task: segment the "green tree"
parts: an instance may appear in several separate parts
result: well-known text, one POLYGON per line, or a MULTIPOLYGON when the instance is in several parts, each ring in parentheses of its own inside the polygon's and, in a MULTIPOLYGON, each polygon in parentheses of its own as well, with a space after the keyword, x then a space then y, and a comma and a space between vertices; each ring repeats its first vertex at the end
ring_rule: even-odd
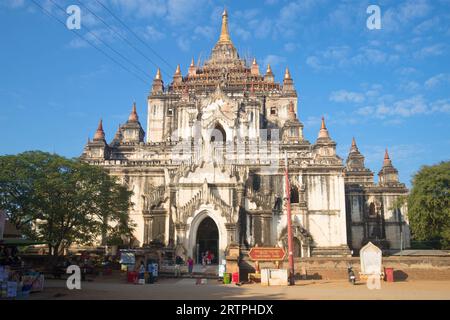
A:
POLYGON ((131 192, 117 182, 115 178, 108 175, 102 168, 88 165, 77 160, 68 159, 57 155, 37 151, 33 151, 11 156, 0 156, 0 207, 6 210, 10 221, 31 238, 47 243, 50 255, 56 258, 61 254, 62 250, 75 243, 82 244, 92 244, 100 238, 107 239, 110 235, 121 231, 126 237, 131 234, 134 227, 128 217, 128 209, 131 204, 131 192))
POLYGON ((420 170, 413 178, 413 186, 410 194, 408 198, 408 213, 412 234, 415 240, 425 241, 436 240, 440 241, 442 248, 450 248, 450 160, 433 166, 423 166, 420 170))

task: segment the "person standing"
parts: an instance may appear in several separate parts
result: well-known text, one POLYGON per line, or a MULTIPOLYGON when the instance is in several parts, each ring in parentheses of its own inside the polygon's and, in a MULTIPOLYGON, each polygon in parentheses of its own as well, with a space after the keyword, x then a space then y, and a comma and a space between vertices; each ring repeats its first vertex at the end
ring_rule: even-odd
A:
POLYGON ((180 256, 176 256, 175 263, 175 277, 177 278, 181 276, 181 270, 180 266, 182 263, 183 262, 181 257, 180 256))
POLYGON ((187 261, 188 267, 188 271, 190 276, 192 277, 193 275, 193 268, 194 262, 192 258, 190 257, 189 256, 187 261))
POLYGON ((145 270, 146 270, 145 266, 144 261, 141 261, 141 263, 139 269, 139 279, 141 280, 145 279, 145 270))
POLYGON ((205 266, 206 264, 206 254, 204 251, 202 254, 202 265, 205 266))

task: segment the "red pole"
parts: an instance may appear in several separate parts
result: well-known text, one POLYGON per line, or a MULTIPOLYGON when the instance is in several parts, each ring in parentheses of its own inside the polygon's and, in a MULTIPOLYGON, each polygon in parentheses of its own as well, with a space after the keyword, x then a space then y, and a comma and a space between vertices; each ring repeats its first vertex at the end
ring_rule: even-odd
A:
POLYGON ((291 211, 290 200, 290 190, 288 170, 287 154, 285 150, 285 165, 286 197, 287 218, 288 238, 288 252, 289 274, 289 285, 295 285, 295 277, 294 279, 295 274, 294 267, 293 246, 292 223, 291 211))

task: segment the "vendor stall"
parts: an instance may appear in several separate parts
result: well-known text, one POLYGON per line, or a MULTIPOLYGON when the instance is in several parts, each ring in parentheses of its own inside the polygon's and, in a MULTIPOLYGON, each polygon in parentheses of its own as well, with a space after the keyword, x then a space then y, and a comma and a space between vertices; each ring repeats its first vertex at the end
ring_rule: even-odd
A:
POLYGON ((0 299, 16 299, 25 298, 32 292, 36 292, 43 291, 44 285, 44 277, 41 273, 37 272, 25 264, 18 254, 19 252, 18 247, 39 244, 40 243, 25 239, 2 239, 0 242, 0 299))

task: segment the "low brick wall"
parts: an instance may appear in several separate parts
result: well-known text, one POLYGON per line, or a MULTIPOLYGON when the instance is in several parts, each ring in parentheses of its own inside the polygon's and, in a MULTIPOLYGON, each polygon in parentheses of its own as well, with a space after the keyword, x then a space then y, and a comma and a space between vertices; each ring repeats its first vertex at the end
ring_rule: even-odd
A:
MULTIPOLYGON (((396 281, 421 280, 450 280, 450 257, 432 256, 421 256, 417 257, 409 256, 391 256, 382 258, 383 267, 394 268, 394 277, 396 281)), ((295 259, 295 271, 298 276, 306 273, 308 279, 327 280, 347 279, 347 267, 350 262, 353 266, 353 269, 358 276, 360 269, 360 261, 359 257, 345 258, 337 258, 315 257, 313 258, 307 258, 295 259)), ((254 263, 248 259, 244 259, 241 263, 243 267, 241 272, 251 272, 254 267, 254 263)), ((276 266, 272 263, 260 263, 260 268, 273 268, 276 266)), ((280 264, 280 268, 287 268, 289 264, 285 261, 280 264)))

